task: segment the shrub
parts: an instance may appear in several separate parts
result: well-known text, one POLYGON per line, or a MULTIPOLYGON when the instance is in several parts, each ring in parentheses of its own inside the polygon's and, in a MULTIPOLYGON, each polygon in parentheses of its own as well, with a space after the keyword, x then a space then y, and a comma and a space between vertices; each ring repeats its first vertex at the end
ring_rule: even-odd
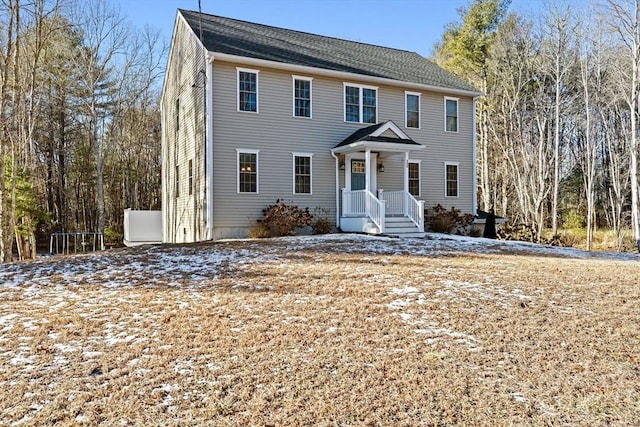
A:
POLYGON ((255 239, 260 238, 266 238, 271 237, 271 233, 268 227, 261 223, 258 224, 253 226, 248 229, 247 232, 248 237, 255 239))
POLYGON ((314 214, 315 219, 311 224, 313 234, 327 234, 333 232, 333 225, 328 218, 328 210, 323 208, 316 208, 314 214))
POLYGON ((562 216, 562 222, 563 228, 574 229, 580 229, 586 227, 586 220, 585 215, 580 214, 577 210, 571 210, 562 216))
POLYGON ((429 227, 430 231, 451 234, 453 231, 460 235, 473 221, 473 215, 469 214, 462 214, 460 210, 454 207, 447 211, 442 205, 439 204, 431 208, 431 213, 427 208, 425 211, 425 220, 429 227))
POLYGON ((294 235, 296 230, 299 228, 311 225, 313 217, 308 208, 302 209, 294 205, 290 205, 279 199, 274 204, 263 209, 263 218, 257 221, 269 231, 269 235, 273 237, 294 235))
POLYGON ((119 247, 123 246, 123 234, 110 225, 105 227, 103 235, 104 241, 105 246, 110 247, 119 247))

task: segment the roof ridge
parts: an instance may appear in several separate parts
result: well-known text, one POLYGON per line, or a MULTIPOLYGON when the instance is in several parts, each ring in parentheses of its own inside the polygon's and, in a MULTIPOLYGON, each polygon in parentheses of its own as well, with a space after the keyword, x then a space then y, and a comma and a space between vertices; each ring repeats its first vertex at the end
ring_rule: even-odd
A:
POLYGON ((440 91, 457 91, 466 95, 480 94, 472 85, 440 67, 432 60, 423 56, 416 52, 308 32, 252 22, 184 9, 178 9, 178 14, 195 33, 202 24, 202 43, 204 48, 211 52, 274 62, 341 72, 352 74, 442 88, 440 91))
POLYGON ((425 59, 430 60, 429 58, 425 57, 414 51, 369 43, 342 38, 334 36, 330 36, 299 30, 276 26, 275 25, 265 24, 234 18, 202 12, 178 8, 179 12, 185 12, 204 15, 216 18, 229 20, 245 24, 254 25, 278 30, 302 34, 314 37, 320 37, 328 39, 374 47, 400 52, 408 53, 417 55, 425 59))

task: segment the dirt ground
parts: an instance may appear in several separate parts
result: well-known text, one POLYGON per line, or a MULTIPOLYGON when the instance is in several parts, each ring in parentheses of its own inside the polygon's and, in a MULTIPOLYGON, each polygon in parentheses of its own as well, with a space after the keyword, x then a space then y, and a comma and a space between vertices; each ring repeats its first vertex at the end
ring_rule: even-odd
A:
POLYGON ((0 266, 0 408, 0 425, 67 425, 376 426, 640 425, 640 258, 613 259, 548 252, 528 252, 509 246, 341 237, 318 239, 282 239, 131 249, 0 266))

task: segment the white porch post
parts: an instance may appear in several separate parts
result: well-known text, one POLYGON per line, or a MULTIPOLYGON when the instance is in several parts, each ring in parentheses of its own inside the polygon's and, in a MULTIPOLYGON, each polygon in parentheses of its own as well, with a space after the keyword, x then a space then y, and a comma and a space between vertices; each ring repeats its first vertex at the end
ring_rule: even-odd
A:
POLYGON ((409 153, 405 151, 404 156, 404 170, 403 168, 404 174, 403 178, 404 182, 404 191, 406 194, 409 190, 408 189, 408 183, 409 175, 408 177, 409 171, 408 172, 409 157, 409 153))
POLYGON ((408 164, 409 166, 409 153, 407 150, 404 154, 404 169, 403 167, 404 174, 403 178, 404 184, 404 191, 402 199, 403 201, 403 214, 407 217, 409 208, 408 203, 409 203, 407 195, 409 191, 408 187, 409 171, 408 164))
POLYGON ((365 169, 366 173, 365 180, 365 187, 366 191, 371 191, 371 176, 370 172, 371 156, 371 152, 368 148, 365 152, 365 169))

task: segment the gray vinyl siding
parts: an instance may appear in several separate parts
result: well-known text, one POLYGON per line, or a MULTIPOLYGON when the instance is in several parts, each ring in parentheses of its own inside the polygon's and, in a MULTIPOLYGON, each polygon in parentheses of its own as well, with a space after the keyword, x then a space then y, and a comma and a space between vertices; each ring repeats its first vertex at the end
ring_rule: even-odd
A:
POLYGON ((303 208, 307 207, 313 212, 318 208, 326 210, 329 219, 335 218, 335 161, 329 150, 346 135, 335 122, 341 123, 342 115, 341 95, 342 87, 341 82, 328 82, 317 78, 313 79, 313 119, 292 116, 293 89, 291 74, 260 68, 258 88, 259 113, 237 112, 237 65, 214 61, 213 96, 214 126, 213 136, 214 144, 214 227, 231 228, 254 225, 261 216, 263 208, 274 203, 279 199, 303 208), (259 150, 259 194, 237 193, 237 149, 259 150), (293 152, 312 154, 312 195, 293 194, 293 152))
MULTIPOLYGON (((344 82, 359 84, 357 78, 339 79, 310 75, 313 79, 312 119, 292 117, 292 74, 278 70, 214 61, 213 68, 214 226, 222 231, 254 225, 263 208, 281 198, 302 207, 327 209, 330 220, 335 220, 335 161, 330 153, 331 148, 365 125, 344 122, 344 82), (259 150, 259 194, 237 194, 237 149, 259 150), (259 113, 237 112, 237 67, 258 70, 259 113), (313 195, 293 195, 292 152, 313 153, 313 195)), ((405 96, 403 87, 378 86, 378 122, 392 120, 415 141, 426 146, 423 150, 410 153, 410 159, 421 160, 421 196, 427 208, 439 203, 448 208, 454 206, 465 212, 473 212, 473 110, 471 97, 459 97, 458 133, 444 132, 444 98, 442 94, 421 92, 421 129, 405 128, 405 96), (444 162, 459 162, 459 197, 445 198, 444 162)), ((382 159, 386 171, 378 174, 378 187, 389 191, 403 189, 404 154, 382 159)), ((344 186, 344 171, 340 171, 340 187, 344 186)))
POLYGON ((206 232, 203 220, 204 181, 205 177, 204 164, 204 77, 198 72, 205 69, 204 52, 191 30, 179 16, 177 20, 168 62, 161 102, 163 118, 163 160, 162 175, 163 197, 163 240, 170 243, 199 241, 205 239, 206 232), (193 160, 193 191, 189 195, 189 160, 193 160), (175 195, 176 166, 179 166, 179 198, 175 195), (176 107, 176 99, 179 99, 179 128, 177 128, 176 107))

